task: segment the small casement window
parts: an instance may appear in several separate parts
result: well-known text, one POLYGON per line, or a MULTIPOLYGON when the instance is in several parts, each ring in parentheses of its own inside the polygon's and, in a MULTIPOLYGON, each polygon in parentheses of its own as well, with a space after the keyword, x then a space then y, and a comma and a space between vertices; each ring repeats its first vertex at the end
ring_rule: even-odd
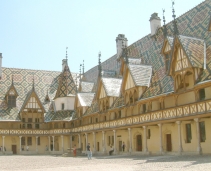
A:
POLYGON ((61 105, 61 110, 64 110, 65 106, 65 104, 63 102, 61 105))
POLYGON ((27 137, 27 145, 32 145, 32 137, 27 137))
POLYGON ((37 140, 37 145, 38 145, 42 144, 40 142, 40 137, 38 137, 37 140))
POLYGON ((8 95, 8 107, 16 107, 16 96, 14 95, 8 95))
POLYGON ((199 122, 200 134, 200 142, 205 142, 206 138, 205 126, 205 122, 203 121, 204 122, 199 122))
POLYGON ((186 124, 186 143, 191 143, 192 136, 191 129, 191 124, 186 124))
POLYGON ((205 89, 200 89, 199 92, 199 100, 204 100, 205 98, 205 89))
POLYGON ((25 142, 25 137, 21 137, 21 145, 26 145, 25 142))

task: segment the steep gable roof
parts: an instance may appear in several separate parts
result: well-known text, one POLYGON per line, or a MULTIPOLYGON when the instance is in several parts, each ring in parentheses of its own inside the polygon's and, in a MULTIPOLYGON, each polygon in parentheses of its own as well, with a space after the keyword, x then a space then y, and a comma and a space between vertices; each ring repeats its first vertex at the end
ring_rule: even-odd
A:
POLYGON ((80 86, 79 88, 80 92, 93 92, 94 84, 94 82, 81 81, 80 86))
POLYGON ((77 95, 80 103, 82 107, 83 106, 91 106, 92 102, 94 98, 95 93, 78 93, 77 95))

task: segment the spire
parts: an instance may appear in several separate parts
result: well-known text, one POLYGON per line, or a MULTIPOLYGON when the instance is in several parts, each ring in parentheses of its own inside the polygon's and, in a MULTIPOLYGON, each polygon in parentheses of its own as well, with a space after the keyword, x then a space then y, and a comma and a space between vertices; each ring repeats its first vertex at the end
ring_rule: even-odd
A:
POLYGON ((80 72, 79 79, 81 83, 81 68, 82 64, 80 64, 79 74, 80 72))
POLYGON ((84 75, 84 59, 83 62, 83 70, 82 74, 84 75))
POLYGON ((165 14, 165 9, 163 9, 163 23, 164 23, 163 27, 163 31, 164 37, 167 37, 167 28, 165 22, 166 22, 164 12, 165 14))
POLYGON ((174 3, 175 5, 174 0, 172 0, 172 11, 173 15, 172 16, 174 20, 173 22, 174 28, 174 35, 177 35, 179 32, 177 26, 176 17, 174 7, 174 3))
POLYGON ((99 75, 97 75, 101 77, 102 76, 102 72, 101 61, 100 62, 101 58, 100 60, 101 54, 101 53, 100 51, 98 55, 99 59, 99 62, 98 67, 99 75))
POLYGON ((66 47, 66 62, 68 59, 68 55, 67 51, 68 47, 66 47))
POLYGON ((33 76, 33 81, 32 88, 34 91, 34 73, 33 76))

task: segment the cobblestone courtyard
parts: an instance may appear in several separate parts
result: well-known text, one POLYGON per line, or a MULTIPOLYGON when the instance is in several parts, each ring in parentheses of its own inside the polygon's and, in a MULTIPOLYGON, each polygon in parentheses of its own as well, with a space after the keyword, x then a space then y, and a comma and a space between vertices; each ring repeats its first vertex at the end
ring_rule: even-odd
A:
POLYGON ((211 155, 193 156, 132 156, 128 157, 124 156, 111 156, 95 157, 91 160, 89 160, 85 157, 78 157, 74 158, 70 157, 50 156, 13 156, 0 156, 0 171, 20 171, 18 170, 25 171, 76 171, 80 170, 85 171, 94 171, 98 170, 103 171, 135 171, 139 171, 143 170, 148 171, 159 171, 168 170, 172 171, 179 170, 184 170, 197 171, 201 170, 206 171, 211 171, 211 155))

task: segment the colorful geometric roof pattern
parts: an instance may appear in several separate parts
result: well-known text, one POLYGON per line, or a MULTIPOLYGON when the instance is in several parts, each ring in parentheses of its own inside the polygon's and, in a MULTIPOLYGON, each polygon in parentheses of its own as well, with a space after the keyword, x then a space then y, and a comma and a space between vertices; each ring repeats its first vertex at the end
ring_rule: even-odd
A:
POLYGON ((61 97, 65 97, 71 95, 76 95, 76 93, 77 89, 71 73, 69 69, 68 65, 65 65, 64 69, 60 77, 59 86, 57 90, 57 92, 55 98, 61 97))
POLYGON ((203 67, 204 59, 204 40, 199 39, 185 36, 179 35, 177 36, 183 48, 183 49, 187 55, 188 58, 190 62, 193 67, 197 67, 201 68, 203 67))
POLYGON ((65 111, 56 111, 58 112, 49 111, 44 115, 45 119, 46 122, 53 121, 62 121, 60 120, 68 121, 72 120, 72 119, 74 116, 75 112, 74 111, 66 110, 68 111, 63 110, 65 111))
POLYGON ((145 86, 149 87, 150 82, 152 73, 152 66, 142 65, 140 65, 128 64, 128 68, 135 84, 137 86, 145 86))
POLYGON ((95 93, 78 93, 77 95, 80 103, 82 107, 83 106, 91 106, 92 102, 94 98, 95 93))
POLYGON ((141 63, 141 58, 130 58, 132 57, 128 58, 128 60, 129 64, 140 65, 141 63))
POLYGON ((95 113, 99 111, 99 106, 97 101, 93 101, 95 102, 92 102, 91 106, 87 109, 83 115, 87 115, 95 113))
POLYGON ((102 83, 105 89, 107 97, 108 96, 115 97, 119 97, 120 93, 121 83, 122 83, 122 79, 116 78, 102 78, 102 83))
MULTIPOLYGON (((2 67, 2 79, 0 79, 0 120, 20 120, 19 113, 22 106, 28 94, 32 89, 33 85, 33 78, 34 80, 34 87, 39 98, 46 112, 47 111, 52 110, 53 106, 52 101, 55 96, 56 92, 58 88, 59 78, 61 72, 54 71, 34 70, 26 69, 8 68, 2 67), (7 107, 7 102, 5 98, 5 96, 9 89, 12 84, 12 80, 13 80, 13 84, 17 91, 18 95, 16 99, 16 107, 12 108, 7 107), (50 99, 50 101, 46 101, 45 98, 47 94, 47 92, 50 99)), ((75 82, 77 73, 72 73, 72 75, 74 79, 75 82)))

